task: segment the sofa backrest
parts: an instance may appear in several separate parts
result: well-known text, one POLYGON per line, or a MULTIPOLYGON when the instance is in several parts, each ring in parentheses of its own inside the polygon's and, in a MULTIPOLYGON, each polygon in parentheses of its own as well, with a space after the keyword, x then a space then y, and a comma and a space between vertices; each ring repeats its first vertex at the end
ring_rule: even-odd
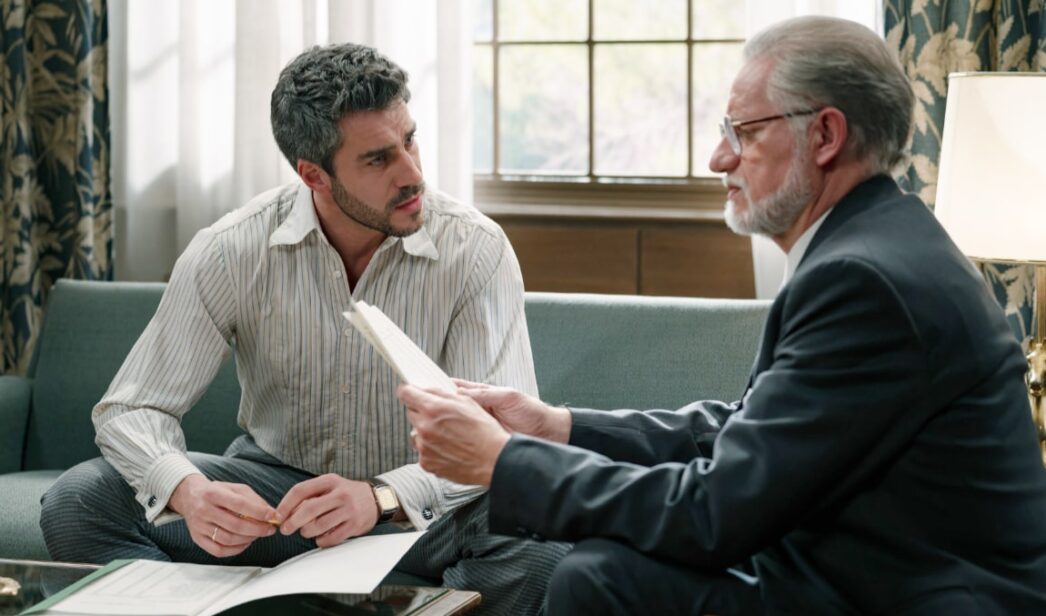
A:
MULTIPOLYGON (((526 311, 540 393, 546 401, 595 408, 674 408, 700 398, 736 399, 745 385, 769 302, 581 294, 527 293, 526 311)), ((60 280, 51 292, 32 376, 32 404, 23 469, 61 469, 98 455, 90 413, 156 309, 165 286, 161 283, 92 282, 60 280)), ((220 454, 240 431, 235 421, 240 393, 233 360, 225 362, 211 386, 183 422, 189 449, 220 454)))
MULTIPOLYGON (((60 279, 49 295, 35 363, 30 375, 33 379, 31 408, 23 469, 65 469, 79 462, 99 455, 90 418, 91 409, 101 398, 126 356, 153 315, 165 287, 162 283, 93 282, 60 279)), ((220 454, 240 431, 235 420, 241 395, 232 360, 224 363, 214 382, 197 404, 196 411, 206 408, 206 412, 190 412, 183 422, 188 446, 194 450, 220 454)))
POLYGON ((601 409, 634 408, 677 408, 695 400, 710 399, 733 401, 740 398, 754 360, 761 331, 770 301, 580 294, 528 293, 526 310, 541 398, 550 403, 601 409))

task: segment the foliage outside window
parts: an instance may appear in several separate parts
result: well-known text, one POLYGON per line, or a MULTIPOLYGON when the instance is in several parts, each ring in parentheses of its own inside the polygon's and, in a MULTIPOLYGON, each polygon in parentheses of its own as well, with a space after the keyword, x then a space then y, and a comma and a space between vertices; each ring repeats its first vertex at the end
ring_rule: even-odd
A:
POLYGON ((485 187, 526 180, 528 184, 631 184, 702 187, 716 186, 707 167, 708 157, 719 140, 718 124, 724 112, 730 83, 741 63, 745 3, 734 0, 659 0, 650 3, 631 0, 480 0, 475 35, 474 107, 475 111, 474 169, 479 197, 485 187))

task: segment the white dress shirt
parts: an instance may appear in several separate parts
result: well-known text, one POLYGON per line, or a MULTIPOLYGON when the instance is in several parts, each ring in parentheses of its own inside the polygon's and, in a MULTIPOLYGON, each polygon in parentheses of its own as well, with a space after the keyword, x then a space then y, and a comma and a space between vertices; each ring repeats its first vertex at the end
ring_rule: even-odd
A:
MULTIPOLYGON (((102 454, 130 483, 149 520, 159 524, 179 517, 164 507, 182 478, 199 471, 188 461, 180 420, 210 384, 233 345, 242 392, 237 422, 265 451, 289 465, 317 474, 332 472, 351 479, 379 478, 393 487, 409 520, 420 530, 483 490, 442 480, 420 469, 408 437, 410 428, 405 409, 395 397, 398 377, 341 314, 349 308, 350 292, 343 263, 321 230, 308 187, 296 183, 268 191, 197 234, 178 260, 157 311, 92 414, 102 454)), ((379 247, 350 295, 378 307, 451 376, 515 387, 536 395, 537 389, 524 312, 522 277, 514 253, 501 228, 473 208, 431 191, 424 196, 424 222, 421 230, 406 238, 388 237, 379 247)))
POLYGON ((824 221, 827 215, 831 210, 831 208, 825 212, 804 231, 791 248, 786 255, 786 266, 782 283, 782 287, 789 281, 794 274, 815 234, 824 221))

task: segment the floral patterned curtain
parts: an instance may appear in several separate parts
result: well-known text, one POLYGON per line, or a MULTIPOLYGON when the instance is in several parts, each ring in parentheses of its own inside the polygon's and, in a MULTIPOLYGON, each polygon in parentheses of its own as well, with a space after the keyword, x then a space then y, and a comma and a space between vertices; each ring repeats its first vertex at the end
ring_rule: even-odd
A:
POLYGON ((0 0, 0 177, 0 200, 4 212, 0 228, 0 373, 26 373, 38 336, 47 292, 57 278, 112 279, 112 233, 109 170, 110 139, 106 79, 107 27, 105 0, 0 0))
MULTIPOLYGON (((947 75, 953 72, 976 71, 1046 71, 1046 11, 1041 0, 884 0, 885 33, 888 44, 899 52, 900 59, 916 93, 915 123, 911 165, 902 179, 910 190, 917 192, 931 208, 935 198, 939 156, 947 93, 947 75)), ((984 272, 1019 338, 1027 345, 1032 333, 1033 278, 1031 268, 985 264, 984 272)))

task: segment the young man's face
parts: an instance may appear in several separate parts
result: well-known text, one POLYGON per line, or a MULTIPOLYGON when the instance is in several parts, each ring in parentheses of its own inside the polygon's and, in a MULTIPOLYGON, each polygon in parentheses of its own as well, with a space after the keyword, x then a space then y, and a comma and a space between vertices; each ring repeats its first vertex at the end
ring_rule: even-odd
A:
POLYGON ((362 226, 393 236, 404 237, 412 234, 420 228, 423 221, 422 198, 424 187, 418 147, 415 141, 416 126, 405 103, 400 99, 385 109, 352 113, 338 122, 343 141, 332 161, 334 173, 331 193, 335 202, 344 214, 362 226))

